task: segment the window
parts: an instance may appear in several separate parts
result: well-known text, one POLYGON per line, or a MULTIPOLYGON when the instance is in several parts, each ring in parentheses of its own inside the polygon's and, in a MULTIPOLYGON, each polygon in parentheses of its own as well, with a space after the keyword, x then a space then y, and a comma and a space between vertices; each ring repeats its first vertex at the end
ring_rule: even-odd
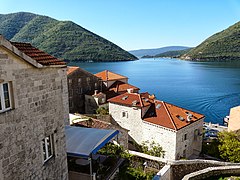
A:
POLYGON ((90 77, 87 77, 86 79, 88 87, 90 84, 90 79, 91 81, 90 77))
POLYGON ((68 82, 71 87, 72 84, 72 79, 69 79, 68 82))
POLYGON ((98 83, 96 83, 94 85, 96 90, 97 88, 98 90, 98 83))
POLYGON ((106 101, 104 97, 101 99, 101 103, 105 103, 106 101))
POLYGON ((11 109, 11 98, 10 87, 9 83, 1 83, 0 86, 0 112, 3 112, 11 109))
POLYGON ((78 84, 81 85, 82 79, 80 78, 78 78, 78 84))
POLYGON ((184 134, 184 141, 187 140, 187 134, 184 134))
POLYGON ((82 94, 83 93, 83 89, 81 88, 79 88, 79 94, 82 94))
POLYGON ((48 160, 52 157, 53 157, 53 135, 53 134, 46 137, 42 140, 43 156, 44 163, 45 162, 48 160))
POLYGON ((122 112, 122 117, 124 117, 128 118, 128 113, 125 111, 122 112))

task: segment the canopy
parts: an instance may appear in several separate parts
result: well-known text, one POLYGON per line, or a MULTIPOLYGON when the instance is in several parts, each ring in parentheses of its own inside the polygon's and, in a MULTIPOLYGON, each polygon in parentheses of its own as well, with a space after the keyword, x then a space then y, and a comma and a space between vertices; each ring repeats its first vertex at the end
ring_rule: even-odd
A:
POLYGON ((72 156, 89 157, 92 152, 94 154, 115 136, 120 132, 117 130, 110 130, 91 128, 76 127, 70 126, 66 126, 65 129, 66 137, 67 151, 67 155, 72 156))

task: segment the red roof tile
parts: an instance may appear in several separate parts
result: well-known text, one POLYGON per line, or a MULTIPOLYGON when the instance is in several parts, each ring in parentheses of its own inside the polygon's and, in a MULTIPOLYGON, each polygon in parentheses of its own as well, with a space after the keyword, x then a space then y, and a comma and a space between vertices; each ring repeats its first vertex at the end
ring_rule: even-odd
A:
POLYGON ((130 93, 126 92, 126 93, 120 95, 112 98, 108 100, 108 101, 112 103, 124 105, 128 106, 139 107, 143 107, 151 105, 151 99, 149 99, 149 94, 147 93, 139 93, 141 94, 135 93, 130 93))
POLYGON ((47 66, 50 65, 66 65, 66 63, 65 62, 54 57, 34 47, 29 43, 13 42, 10 43, 17 48, 19 50, 25 54, 38 62, 39 64, 47 66))
POLYGON ((68 66, 67 69, 67 75, 68 75, 74 72, 75 70, 79 69, 79 67, 73 66, 68 66))
POLYGON ((95 74, 95 76, 99 77, 100 78, 104 81, 118 80, 123 79, 127 79, 127 77, 117 74, 107 70, 100 72, 95 74))
POLYGON ((110 86, 108 90, 111 91, 113 91, 117 93, 126 92, 128 89, 139 90, 139 88, 134 86, 127 83, 125 83, 121 81, 116 81, 115 83, 110 86))
POLYGON ((94 128, 103 129, 109 129, 111 128, 111 124, 106 122, 102 121, 92 118, 90 119, 92 120, 81 121, 74 124, 80 125, 86 127, 94 128))
POLYGON ((155 105, 154 103, 145 115, 143 119, 145 121, 158 125, 175 130, 178 130, 186 126, 203 118, 204 118, 204 115, 188 110, 182 108, 162 101, 155 101, 155 105), (190 121, 186 120, 188 119, 188 115, 190 115, 191 116, 190 121))

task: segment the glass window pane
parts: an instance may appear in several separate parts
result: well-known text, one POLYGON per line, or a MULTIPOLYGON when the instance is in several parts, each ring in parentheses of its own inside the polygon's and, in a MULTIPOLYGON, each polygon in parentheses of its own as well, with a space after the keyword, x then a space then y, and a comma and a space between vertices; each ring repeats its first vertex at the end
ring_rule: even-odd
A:
POLYGON ((6 84, 3 84, 3 88, 4 98, 5 104, 5 108, 9 108, 10 106, 10 99, 9 92, 8 83, 4 83, 6 84))

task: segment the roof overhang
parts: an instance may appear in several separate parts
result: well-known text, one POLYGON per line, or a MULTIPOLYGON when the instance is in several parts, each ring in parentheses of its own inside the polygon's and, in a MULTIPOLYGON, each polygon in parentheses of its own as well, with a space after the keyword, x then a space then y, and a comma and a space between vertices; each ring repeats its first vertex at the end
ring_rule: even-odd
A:
POLYGON ((66 137, 67 151, 67 155, 69 156, 82 157, 88 157, 92 154, 95 154, 100 149, 114 137, 120 132, 117 130, 110 130, 91 128, 87 128, 70 126, 66 126, 65 129, 66 137))
POLYGON ((35 67, 39 68, 52 67, 58 67, 56 68, 66 67, 66 65, 53 65, 45 66, 39 63, 35 60, 27 55, 21 51, 19 50, 14 46, 7 40, 1 35, 0 36, 0 46, 4 47, 4 48, 21 58, 27 62, 35 67))

